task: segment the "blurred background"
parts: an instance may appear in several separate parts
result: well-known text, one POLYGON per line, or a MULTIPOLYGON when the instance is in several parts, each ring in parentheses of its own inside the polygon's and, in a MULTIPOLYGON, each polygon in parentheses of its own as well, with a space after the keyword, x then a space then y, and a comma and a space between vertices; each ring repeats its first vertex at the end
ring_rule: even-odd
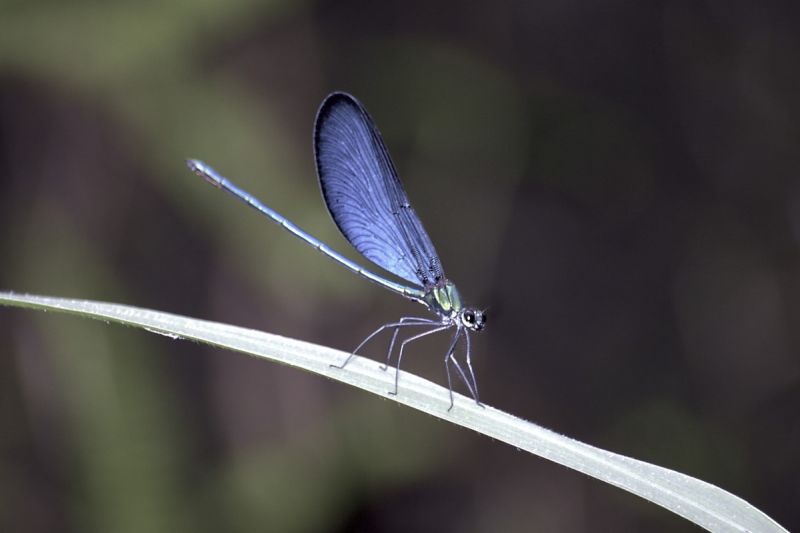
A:
MULTIPOLYGON (((185 157, 199 157, 331 246, 357 258, 331 221, 318 192, 311 145, 312 120, 323 97, 332 90, 349 90, 367 106, 382 132, 408 193, 466 302, 489 309, 489 325, 472 346, 484 401, 582 441, 699 477, 745 498, 789 529, 800 529, 800 328, 800 183, 799 16, 794 2, 697 1, 651 2, 373 2, 371 1, 1 2, 0 10, 0 289, 117 302, 245 326, 349 350, 380 323, 424 310, 346 271, 193 175, 183 166, 185 157)), ((637 497, 510 447, 315 375, 203 346, 73 317, 0 307, 0 530, 12 532, 693 531, 691 524, 637 497)), ((403 367, 444 385, 441 356, 448 339, 443 336, 415 345, 403 367)), ((367 352, 380 360, 386 346, 381 340, 367 352)))

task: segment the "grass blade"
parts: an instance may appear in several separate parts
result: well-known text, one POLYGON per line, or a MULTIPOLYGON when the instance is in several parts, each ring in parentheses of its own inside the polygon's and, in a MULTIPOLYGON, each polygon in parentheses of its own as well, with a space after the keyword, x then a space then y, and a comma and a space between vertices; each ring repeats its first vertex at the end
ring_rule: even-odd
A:
POLYGON ((380 371, 378 362, 356 356, 344 370, 332 368, 330 363, 343 361, 347 353, 318 345, 253 330, 134 307, 83 300, 67 299, 0 292, 0 305, 57 311, 141 328, 173 338, 187 339, 237 351, 304 369, 396 401, 444 420, 470 429, 621 488, 657 504, 711 531, 737 531, 780 532, 787 531, 766 515, 745 501, 715 486, 683 474, 587 445, 488 406, 482 409, 469 398, 456 394, 455 407, 448 413, 449 398, 447 389, 409 373, 401 372, 402 385, 397 397, 386 394, 393 388, 393 373, 380 371))

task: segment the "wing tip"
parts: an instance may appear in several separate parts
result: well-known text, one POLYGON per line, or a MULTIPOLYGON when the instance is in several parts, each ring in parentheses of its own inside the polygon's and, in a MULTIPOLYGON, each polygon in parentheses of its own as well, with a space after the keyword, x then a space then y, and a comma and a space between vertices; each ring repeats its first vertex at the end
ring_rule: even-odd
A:
POLYGON ((343 91, 333 91, 326 96, 323 100, 319 108, 322 109, 333 105, 339 101, 343 100, 360 105, 360 102, 351 94, 347 92, 343 91))
POLYGON ((318 109, 315 119, 313 133, 313 145, 315 160, 317 164, 317 170, 319 176, 319 147, 322 129, 334 109, 341 105, 351 106, 357 110, 371 121, 363 105, 355 97, 348 93, 343 91, 334 91, 327 95, 323 100, 318 109))
POLYGON ((361 113, 366 114, 366 110, 359 100, 349 93, 342 91, 334 91, 327 95, 323 100, 318 109, 315 121, 315 126, 314 131, 316 140, 322 125, 333 109, 342 104, 354 107, 361 113))

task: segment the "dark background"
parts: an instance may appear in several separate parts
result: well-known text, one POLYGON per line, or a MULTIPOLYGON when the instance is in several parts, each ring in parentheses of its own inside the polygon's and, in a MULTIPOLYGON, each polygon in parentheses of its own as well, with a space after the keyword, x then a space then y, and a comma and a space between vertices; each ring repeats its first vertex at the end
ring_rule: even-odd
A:
MULTIPOLYGON (((421 309, 351 274, 186 171, 184 157, 200 157, 319 238, 355 257, 330 220, 317 189, 310 132, 318 103, 331 90, 348 90, 365 103, 381 129, 411 198, 453 279, 468 303, 488 308, 490 323, 472 347, 485 402, 580 440, 699 477, 745 498, 789 529, 800 529, 800 360, 800 264, 799 101, 800 18, 793 2, 697 1, 655 2, 253 2, 2 2, 0 14, 0 289, 111 301, 252 327, 348 350, 379 324, 421 309)), ((696 528, 666 511, 610 486, 382 399, 297 370, 132 329, 39 312, 0 309, 0 530, 12 532, 487 531, 688 531, 696 528)), ((443 384, 444 337, 414 347, 403 367, 443 384)))

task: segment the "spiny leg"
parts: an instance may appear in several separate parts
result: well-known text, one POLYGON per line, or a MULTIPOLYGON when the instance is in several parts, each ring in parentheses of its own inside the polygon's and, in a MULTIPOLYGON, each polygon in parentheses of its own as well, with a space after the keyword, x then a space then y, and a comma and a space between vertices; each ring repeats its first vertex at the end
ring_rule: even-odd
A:
MULTIPOLYGON (((453 408, 453 395, 449 364, 451 360, 456 368, 460 377, 468 389, 473 398, 479 406, 483 406, 479 400, 477 386, 471 366, 469 368, 472 378, 472 382, 470 381, 454 354, 457 343, 460 337, 461 329, 459 329, 454 336, 449 349, 445 357, 445 365, 450 391, 451 404, 447 411, 453 408)), ((466 339, 466 345, 467 353, 469 354, 471 346, 469 334, 466 330, 463 332, 466 339)), ((467 357, 468 363, 470 362, 469 355, 467 357)))
POLYGON ((447 325, 443 325, 419 334, 417 334, 402 341, 400 347, 396 369, 394 391, 390 391, 389 394, 396 395, 398 390, 399 371, 405 346, 409 343, 434 333, 446 330, 453 326, 447 325))
MULTIPOLYGON (((421 322, 431 320, 423 317, 403 317, 398 322, 385 324, 378 328, 369 335, 353 350, 341 365, 339 365, 332 363, 328 366, 340 369, 343 369, 366 343, 380 333, 385 329, 419 325, 426 325, 430 322, 421 322), (417 318, 421 321, 419 322, 410 323, 405 321, 413 318, 417 318)), ((396 328, 394 332, 398 332, 396 328)))
POLYGON ((452 353, 449 356, 449 358, 453 363, 455 365, 460 377, 467 387, 469 391, 473 398, 477 401, 475 392, 472 387, 472 386, 467 377, 460 364, 457 360, 452 353))
POLYGON ((476 402, 479 406, 483 406, 479 399, 479 395, 477 383, 471 363, 471 342, 469 332, 465 330, 466 344, 466 362, 472 382, 474 389, 474 398, 476 402))
MULTIPOLYGON (((454 337, 454 341, 451 343, 451 347, 448 351, 445 360, 445 364, 448 375, 448 380, 450 387, 451 405, 448 410, 452 409, 452 388, 450 376, 449 362, 452 361, 456 368, 460 377, 467 387, 473 398, 480 405, 476 395, 476 392, 473 387, 460 364, 455 357, 454 354, 459 334, 462 332, 459 330, 454 337)), ((464 331, 465 336, 469 339, 467 332, 464 331)))
MULTIPOLYGON (((398 321, 404 325, 421 325, 436 324, 440 322, 423 317, 403 317, 398 321), (413 324, 409 323, 413 320, 413 324)), ((395 342, 399 332, 399 327, 395 327, 387 352, 386 363, 381 366, 381 370, 386 370, 390 362, 395 342)))
POLYGON ((385 324, 381 326, 374 331, 369 335, 352 351, 341 365, 339 365, 332 363, 328 366, 335 367, 339 369, 343 369, 352 359, 361 348, 371 339, 385 329, 397 325, 389 323, 391 324, 385 324))
POLYGON ((454 404, 453 392, 452 383, 449 365, 449 362, 451 355, 454 351, 461 333, 461 329, 458 328, 452 339, 444 360, 448 382, 450 405, 448 408, 448 412, 451 410, 454 404))

